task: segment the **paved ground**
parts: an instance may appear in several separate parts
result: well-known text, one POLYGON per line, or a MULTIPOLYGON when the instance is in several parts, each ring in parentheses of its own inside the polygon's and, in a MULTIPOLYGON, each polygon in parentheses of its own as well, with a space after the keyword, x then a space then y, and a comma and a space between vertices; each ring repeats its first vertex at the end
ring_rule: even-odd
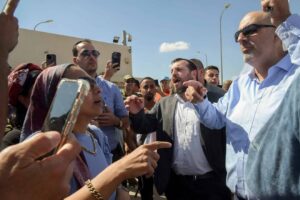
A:
MULTIPOLYGON (((137 192, 137 188, 133 187, 130 187, 130 193, 129 193, 131 197, 131 200, 141 200, 141 199, 139 191, 137 194, 136 190, 137 192)), ((166 200, 166 197, 162 196, 159 196, 156 191, 155 188, 153 188, 154 192, 154 196, 153 200, 166 200)))

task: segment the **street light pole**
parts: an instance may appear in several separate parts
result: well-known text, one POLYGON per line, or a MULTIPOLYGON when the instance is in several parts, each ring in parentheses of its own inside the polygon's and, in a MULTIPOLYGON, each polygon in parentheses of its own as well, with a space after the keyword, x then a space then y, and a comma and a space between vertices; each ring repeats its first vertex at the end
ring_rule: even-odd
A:
POLYGON ((208 66, 208 60, 206 52, 204 55, 205 55, 205 59, 206 67, 208 66))
POLYGON ((132 35, 127 32, 124 30, 123 31, 123 37, 122 44, 125 46, 127 46, 127 42, 132 42, 132 35))
POLYGON ((228 4, 225 4, 223 9, 220 15, 219 26, 220 24, 220 63, 221 77, 221 81, 220 81, 222 84, 223 80, 223 59, 222 44, 222 18, 225 11, 225 10, 229 8, 231 4, 227 3, 228 4))
POLYGON ((35 25, 33 30, 36 31, 36 28, 41 24, 46 23, 50 23, 54 22, 54 20, 50 20, 52 19, 44 21, 38 23, 35 25))

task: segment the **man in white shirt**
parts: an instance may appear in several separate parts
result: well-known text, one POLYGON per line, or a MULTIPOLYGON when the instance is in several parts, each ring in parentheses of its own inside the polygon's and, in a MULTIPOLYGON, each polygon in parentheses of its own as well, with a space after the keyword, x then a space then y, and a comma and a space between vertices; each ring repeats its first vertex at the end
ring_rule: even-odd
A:
POLYGON ((172 61, 171 72, 172 77, 171 81, 176 90, 176 94, 162 98, 150 111, 144 112, 143 103, 137 96, 131 96, 126 99, 125 103, 129 110, 133 129, 137 132, 144 134, 150 133, 156 131, 158 141, 168 141, 173 144, 172 148, 167 150, 159 150, 160 158, 154 177, 154 181, 159 194, 165 192, 166 196, 169 200, 180 199, 192 199, 221 200, 230 199, 230 194, 225 185, 225 169, 224 165, 225 151, 225 140, 222 139, 223 133, 202 134, 208 131, 215 132, 219 130, 209 130, 200 123, 199 117, 193 104, 185 99, 185 87, 182 83, 189 80, 196 80, 197 74, 197 68, 194 63, 187 59, 178 58, 172 61), (211 142, 213 136, 214 143, 211 142))

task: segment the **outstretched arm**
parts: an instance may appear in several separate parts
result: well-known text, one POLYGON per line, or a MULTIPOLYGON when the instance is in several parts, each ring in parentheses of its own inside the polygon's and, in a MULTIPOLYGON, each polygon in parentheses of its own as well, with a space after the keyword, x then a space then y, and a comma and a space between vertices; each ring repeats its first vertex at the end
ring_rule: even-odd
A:
POLYGON ((195 105, 196 111, 198 112, 200 120, 203 124, 209 128, 214 129, 219 129, 224 127, 226 123, 226 119, 225 114, 227 105, 227 101, 219 101, 218 104, 213 105, 206 97, 207 90, 199 81, 191 80, 189 81, 184 82, 184 84, 187 88, 185 95, 186 99, 188 100, 195 105))
MULTIPOLYGON (((91 182, 94 188, 105 200, 109 198, 111 194, 118 186, 123 180, 143 175, 150 176, 154 173, 154 169, 157 167, 157 163, 159 156, 156 150, 162 148, 170 148, 171 144, 167 142, 161 142, 157 141, 150 144, 142 145, 135 150, 131 153, 114 163, 109 166, 92 180, 91 182)), ((86 185, 78 191, 66 199, 69 200, 90 200, 94 200, 95 198, 90 191, 86 185)))

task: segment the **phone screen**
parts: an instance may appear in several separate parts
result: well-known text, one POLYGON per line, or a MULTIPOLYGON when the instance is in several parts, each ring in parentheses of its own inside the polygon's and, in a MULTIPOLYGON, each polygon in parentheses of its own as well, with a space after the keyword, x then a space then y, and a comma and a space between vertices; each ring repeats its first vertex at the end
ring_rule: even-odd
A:
POLYGON ((68 117, 70 113, 78 95, 79 84, 76 84, 76 82, 65 82, 62 84, 60 84, 58 88, 54 99, 47 117, 44 123, 42 131, 48 131, 52 130, 57 131, 61 133, 63 133, 63 131, 67 125, 67 123, 68 117))
POLYGON ((112 64, 114 68, 116 68, 120 69, 121 54, 120 52, 113 52, 112 55, 112 64))
POLYGON ((41 130, 44 132, 47 131, 56 131, 62 134, 61 140, 59 144, 56 149, 45 155, 41 157, 41 159, 56 152, 65 142, 69 133, 73 130, 74 125, 76 122, 79 111, 82 104, 90 89, 90 85, 87 81, 82 79, 77 80, 65 79, 65 78, 60 81, 56 93, 41 130))
POLYGON ((55 66, 56 64, 56 55, 54 54, 47 54, 46 57, 46 61, 47 65, 55 66))

